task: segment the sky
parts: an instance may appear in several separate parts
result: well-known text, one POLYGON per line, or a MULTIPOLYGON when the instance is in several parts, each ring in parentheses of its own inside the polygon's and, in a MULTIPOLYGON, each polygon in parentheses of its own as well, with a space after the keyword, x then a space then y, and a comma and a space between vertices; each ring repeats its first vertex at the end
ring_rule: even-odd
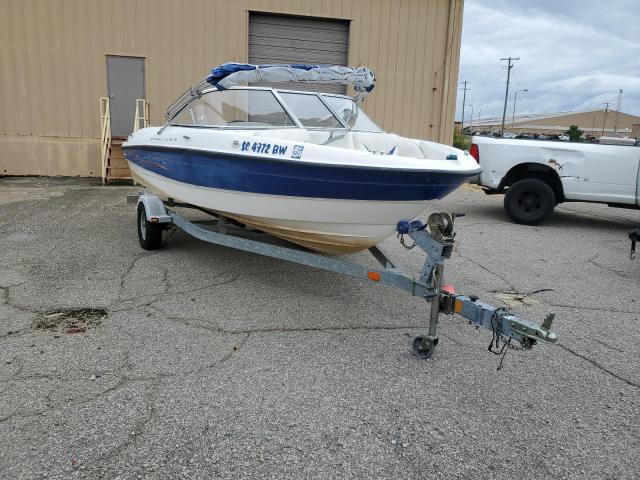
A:
MULTIPOLYGON (((610 108, 616 109, 619 89, 623 90, 621 111, 640 116, 640 0, 465 0, 459 80, 459 90, 463 81, 468 81, 465 114, 466 121, 470 120, 472 104, 474 117, 502 116, 507 72, 505 57, 521 57, 512 67, 506 118, 511 118, 515 90, 529 90, 517 93, 516 114, 548 113, 589 110, 604 108, 604 102, 610 102, 610 108)), ((461 120, 463 92, 458 91, 456 120, 461 120)))

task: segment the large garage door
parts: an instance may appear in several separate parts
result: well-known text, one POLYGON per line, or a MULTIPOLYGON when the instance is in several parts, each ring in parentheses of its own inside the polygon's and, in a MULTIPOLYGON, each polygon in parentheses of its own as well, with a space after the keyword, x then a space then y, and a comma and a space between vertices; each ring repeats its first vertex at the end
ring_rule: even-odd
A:
MULTIPOLYGON (((349 26, 348 21, 341 21, 250 13, 249 22, 249 62, 253 64, 283 64, 299 63, 347 66, 348 58, 348 34, 349 26)), ((281 87, 298 90, 316 90, 337 93, 345 93, 345 87, 341 86, 287 83, 281 87)))

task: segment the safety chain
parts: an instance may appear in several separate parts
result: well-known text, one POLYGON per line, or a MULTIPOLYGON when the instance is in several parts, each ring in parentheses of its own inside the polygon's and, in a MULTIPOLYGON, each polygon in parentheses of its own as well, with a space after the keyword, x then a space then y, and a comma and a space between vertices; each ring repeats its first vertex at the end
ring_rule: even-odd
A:
POLYGON ((404 239, 404 234, 397 233, 397 238, 399 238, 400 244, 407 250, 411 250, 418 244, 414 241, 413 245, 406 245, 404 239))
POLYGON ((501 307, 495 310, 492 315, 491 320, 492 339, 488 347, 488 351, 496 355, 502 355, 496 371, 502 370, 504 359, 508 350, 525 350, 530 349, 534 342, 530 344, 523 344, 519 347, 512 344, 512 337, 505 341, 503 341, 503 346, 500 346, 500 338, 502 334, 500 330, 499 318, 499 314, 502 313, 508 314, 508 312, 505 308, 501 307))

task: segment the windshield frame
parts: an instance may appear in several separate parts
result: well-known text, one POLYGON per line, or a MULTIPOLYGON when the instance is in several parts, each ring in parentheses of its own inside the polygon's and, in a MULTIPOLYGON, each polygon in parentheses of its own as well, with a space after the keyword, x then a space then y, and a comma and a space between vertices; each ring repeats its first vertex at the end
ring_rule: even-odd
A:
POLYGON ((330 93, 319 93, 319 95, 325 104, 334 114, 348 130, 356 132, 384 133, 387 133, 363 111, 358 104, 353 98, 347 95, 334 94, 330 93), (360 112, 361 109, 368 119, 379 129, 375 130, 359 129, 350 127, 332 107, 326 99, 321 97, 334 97, 349 100, 353 102, 355 106, 360 112))
POLYGON ((386 133, 381 128, 378 130, 366 130, 351 128, 349 126, 331 106, 324 97, 326 96, 342 98, 354 102, 356 108, 360 108, 353 98, 347 95, 286 89, 277 89, 269 87, 251 86, 235 86, 224 90, 220 90, 212 86, 202 90, 182 107, 173 114, 167 125, 172 126, 191 128, 206 128, 220 130, 257 130, 290 129, 298 128, 307 130, 320 131, 347 131, 381 133, 386 133), (273 95, 281 107, 294 123, 294 125, 284 126, 271 125, 265 126, 253 126, 213 125, 193 125, 173 122, 183 111, 190 107, 193 102, 208 94, 225 91, 226 90, 247 90, 270 91, 273 95), (279 94, 278 92, 308 95, 316 96, 342 126, 338 127, 307 127, 302 124, 300 120, 289 107, 286 102, 279 94))
POLYGON ((272 89, 277 98, 281 101, 281 105, 286 106, 287 112, 290 111, 286 101, 279 95, 279 92, 287 94, 301 94, 311 96, 315 96, 319 99, 321 103, 334 117, 341 126, 339 127, 315 127, 305 126, 292 110, 290 114, 296 121, 300 123, 301 128, 314 131, 338 131, 349 130, 349 128, 329 105, 325 102, 320 93, 311 91, 303 91, 279 89, 272 89))
POLYGON ((281 98, 277 96, 276 92, 269 88, 253 87, 234 87, 224 90, 219 90, 215 88, 208 88, 200 92, 198 96, 195 96, 181 108, 173 114, 173 118, 167 124, 171 126, 191 128, 206 128, 220 130, 224 129, 233 130, 256 130, 283 129, 302 128, 302 126, 297 118, 292 113, 283 102, 281 98), (245 90, 270 91, 279 105, 294 124, 295 125, 262 125, 250 126, 244 125, 240 126, 230 125, 204 125, 177 123, 174 121, 184 111, 190 107, 193 103, 206 95, 225 91, 228 90, 245 90))

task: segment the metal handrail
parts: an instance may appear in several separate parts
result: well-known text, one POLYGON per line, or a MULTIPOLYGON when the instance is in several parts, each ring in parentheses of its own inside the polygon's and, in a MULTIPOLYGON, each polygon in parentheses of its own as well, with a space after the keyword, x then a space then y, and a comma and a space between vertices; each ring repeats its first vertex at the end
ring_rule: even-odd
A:
POLYGON ((106 183, 108 158, 111 145, 111 136, 110 113, 110 101, 108 97, 101 97, 100 100, 101 135, 101 173, 103 186, 106 183))
POLYGON ((149 123, 149 106, 148 102, 144 99, 136 99, 136 104, 135 109, 133 131, 134 132, 142 128, 146 128, 149 123))

